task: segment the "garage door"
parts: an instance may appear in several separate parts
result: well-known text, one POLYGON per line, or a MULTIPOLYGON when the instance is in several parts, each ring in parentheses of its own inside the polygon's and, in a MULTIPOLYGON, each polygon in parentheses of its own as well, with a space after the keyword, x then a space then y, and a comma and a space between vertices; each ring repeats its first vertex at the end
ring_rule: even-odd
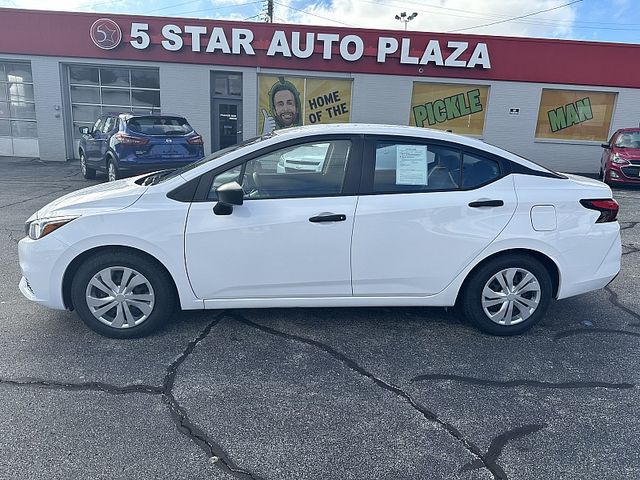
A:
POLYGON ((37 124, 36 120, 33 81, 30 62, 0 62, 0 156, 39 157, 37 124))
POLYGON ((86 126, 91 127, 99 116, 106 113, 120 113, 124 112, 145 113, 158 113, 160 109, 160 97, 159 70, 154 68, 127 68, 111 66, 67 65, 71 114, 71 125, 73 133, 73 152, 68 152, 69 156, 78 157, 78 145, 80 138, 79 127, 86 126))

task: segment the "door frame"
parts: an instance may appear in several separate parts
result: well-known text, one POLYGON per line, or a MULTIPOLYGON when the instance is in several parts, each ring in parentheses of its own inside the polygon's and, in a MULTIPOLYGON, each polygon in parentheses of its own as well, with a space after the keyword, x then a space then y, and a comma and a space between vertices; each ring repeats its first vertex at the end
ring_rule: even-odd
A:
POLYGON ((242 100, 237 98, 231 98, 227 99, 221 98, 211 98, 211 105, 212 147, 212 152, 214 152, 221 149, 220 124, 219 109, 220 105, 235 105, 237 108, 237 121, 238 129, 236 135, 236 143, 240 143, 243 139, 242 130, 243 121, 242 114, 242 100))

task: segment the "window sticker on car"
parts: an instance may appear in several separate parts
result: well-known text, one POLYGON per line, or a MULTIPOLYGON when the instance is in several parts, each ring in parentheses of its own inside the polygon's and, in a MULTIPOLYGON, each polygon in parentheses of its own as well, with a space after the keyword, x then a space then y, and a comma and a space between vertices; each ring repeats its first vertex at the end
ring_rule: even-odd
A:
POLYGON ((427 146, 421 145, 397 145, 397 152, 396 185, 428 185, 427 166, 427 146))

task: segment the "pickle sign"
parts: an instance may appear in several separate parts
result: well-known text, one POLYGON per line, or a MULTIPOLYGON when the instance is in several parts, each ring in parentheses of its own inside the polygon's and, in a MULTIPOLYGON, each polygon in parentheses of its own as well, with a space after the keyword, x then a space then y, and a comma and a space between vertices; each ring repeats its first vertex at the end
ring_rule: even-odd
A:
POLYGON ((335 119, 335 118, 349 113, 348 104, 340 99, 340 92, 337 90, 328 94, 320 95, 307 100, 307 106, 312 112, 308 114, 308 119, 310 124, 320 123, 325 115, 330 119, 335 119))
POLYGON ((424 127, 425 123, 430 126, 474 114, 482 111, 483 109, 480 97, 481 93, 479 89, 474 89, 465 93, 461 93, 413 107, 413 113, 416 126, 424 127))

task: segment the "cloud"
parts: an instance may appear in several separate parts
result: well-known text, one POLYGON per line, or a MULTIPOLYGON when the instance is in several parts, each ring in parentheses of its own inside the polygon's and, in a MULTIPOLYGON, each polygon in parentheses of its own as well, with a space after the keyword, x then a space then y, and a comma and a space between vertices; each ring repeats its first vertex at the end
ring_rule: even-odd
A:
MULTIPOLYGON (((558 6, 558 0, 515 0, 507 2, 496 0, 432 0, 427 5, 413 1, 391 0, 383 3, 375 0, 331 0, 327 2, 306 5, 290 0, 279 0, 275 10, 276 20, 290 23, 343 26, 347 24, 355 27, 383 29, 404 29, 404 24, 394 17, 404 11, 409 15, 414 12, 418 13, 417 17, 406 25, 409 30, 436 32, 446 32, 490 23, 558 6), (304 10, 304 14, 288 7, 304 10)), ((523 19, 469 30, 468 33, 498 35, 548 37, 567 38, 572 32, 572 26, 576 16, 576 6, 569 6, 523 19)))

